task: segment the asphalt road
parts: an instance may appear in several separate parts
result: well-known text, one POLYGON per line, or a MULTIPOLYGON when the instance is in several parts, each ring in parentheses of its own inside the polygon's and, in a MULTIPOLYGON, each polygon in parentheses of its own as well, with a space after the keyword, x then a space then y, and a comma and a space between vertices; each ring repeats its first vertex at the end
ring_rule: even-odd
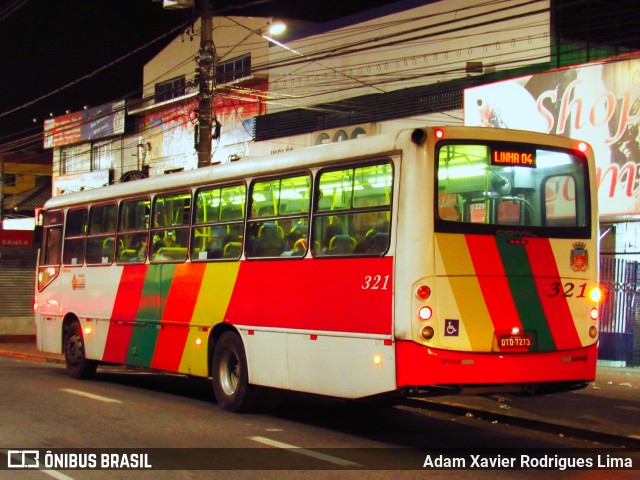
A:
POLYGON ((84 479, 191 478, 335 478, 346 479, 373 478, 500 478, 537 479, 541 476, 577 479, 638 478, 638 471, 625 468, 618 471, 590 468, 563 470, 488 468, 462 469, 460 464, 442 469, 424 468, 425 463, 435 463, 442 458, 461 457, 469 468, 474 453, 477 461, 501 460, 537 452, 564 457, 573 455, 574 450, 595 460, 599 454, 604 462, 621 455, 640 468, 640 454, 623 450, 609 450, 607 446, 470 416, 462 417, 410 406, 390 407, 347 406, 342 402, 299 395, 291 395, 278 410, 269 414, 240 415, 223 412, 212 402, 210 387, 206 381, 177 376, 125 371, 121 369, 102 369, 94 381, 71 380, 60 365, 33 362, 12 358, 0 358, 0 467, 5 464, 8 449, 37 449, 42 452, 100 455, 107 453, 148 454, 155 470, 72 470, 63 466, 30 470, 0 470, 0 478, 79 480, 84 479), (214 475, 202 468, 218 469, 214 475))

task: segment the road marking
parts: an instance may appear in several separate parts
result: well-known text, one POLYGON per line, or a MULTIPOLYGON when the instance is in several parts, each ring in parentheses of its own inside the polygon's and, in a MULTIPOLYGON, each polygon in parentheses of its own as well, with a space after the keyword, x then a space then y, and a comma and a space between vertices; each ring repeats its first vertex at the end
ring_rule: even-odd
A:
MULTIPOLYGON (((50 470, 42 469, 38 468, 37 470, 57 480, 75 480, 74 478, 55 470, 50 470)), ((9 451, 2 449, 0 452, 4 454, 5 456, 9 457, 9 451)), ((29 468, 20 468, 19 470, 23 471, 28 470, 36 470, 29 468)))
POLYGON ((106 397, 97 395, 82 391, 73 389, 64 388, 60 390, 74 395, 75 395, 87 398, 104 402, 113 403, 123 403, 119 400, 106 397))
POLYGON ((360 464, 347 460, 336 457, 293 445, 260 436, 247 437, 253 441, 267 445, 272 447, 290 450, 295 453, 311 457, 334 464, 344 466, 361 466, 360 464))
POLYGON ((55 470, 39 470, 42 472, 48 475, 57 480, 74 480, 74 478, 64 474, 55 470))

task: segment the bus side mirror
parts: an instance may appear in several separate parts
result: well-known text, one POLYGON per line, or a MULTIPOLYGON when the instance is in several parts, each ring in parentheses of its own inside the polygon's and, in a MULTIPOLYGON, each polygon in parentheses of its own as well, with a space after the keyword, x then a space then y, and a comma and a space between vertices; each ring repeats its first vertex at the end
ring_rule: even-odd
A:
POLYGON ((36 225, 33 232, 32 244, 33 248, 38 249, 40 249, 42 245, 43 232, 43 228, 42 225, 36 225))

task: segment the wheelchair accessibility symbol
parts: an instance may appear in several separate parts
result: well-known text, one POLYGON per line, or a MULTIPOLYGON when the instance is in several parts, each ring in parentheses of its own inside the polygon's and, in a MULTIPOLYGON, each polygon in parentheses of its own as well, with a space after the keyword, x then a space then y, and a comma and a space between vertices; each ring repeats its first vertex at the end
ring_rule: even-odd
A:
POLYGON ((445 336, 458 336, 459 334, 459 320, 450 319, 446 319, 445 322, 445 336))

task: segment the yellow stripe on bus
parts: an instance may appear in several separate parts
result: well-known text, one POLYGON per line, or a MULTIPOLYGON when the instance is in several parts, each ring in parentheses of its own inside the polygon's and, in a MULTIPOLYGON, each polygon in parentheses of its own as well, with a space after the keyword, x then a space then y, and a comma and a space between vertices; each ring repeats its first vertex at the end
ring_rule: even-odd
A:
POLYGON ((222 262, 207 264, 191 322, 191 326, 187 341, 180 364, 180 371, 194 375, 203 376, 208 376, 207 367, 208 363, 207 340, 212 326, 223 321, 228 307, 240 266, 240 262, 222 262), (203 331, 202 326, 210 327, 207 331, 203 331), (199 338, 200 344, 196 343, 199 338))
POLYGON ((460 316, 460 335, 466 335, 473 351, 489 351, 493 342, 494 328, 478 280, 476 276, 461 276, 460 272, 468 271, 473 264, 465 239, 464 235, 448 235, 436 234, 437 252, 438 259, 445 271, 444 275, 450 275, 448 279, 460 316))

